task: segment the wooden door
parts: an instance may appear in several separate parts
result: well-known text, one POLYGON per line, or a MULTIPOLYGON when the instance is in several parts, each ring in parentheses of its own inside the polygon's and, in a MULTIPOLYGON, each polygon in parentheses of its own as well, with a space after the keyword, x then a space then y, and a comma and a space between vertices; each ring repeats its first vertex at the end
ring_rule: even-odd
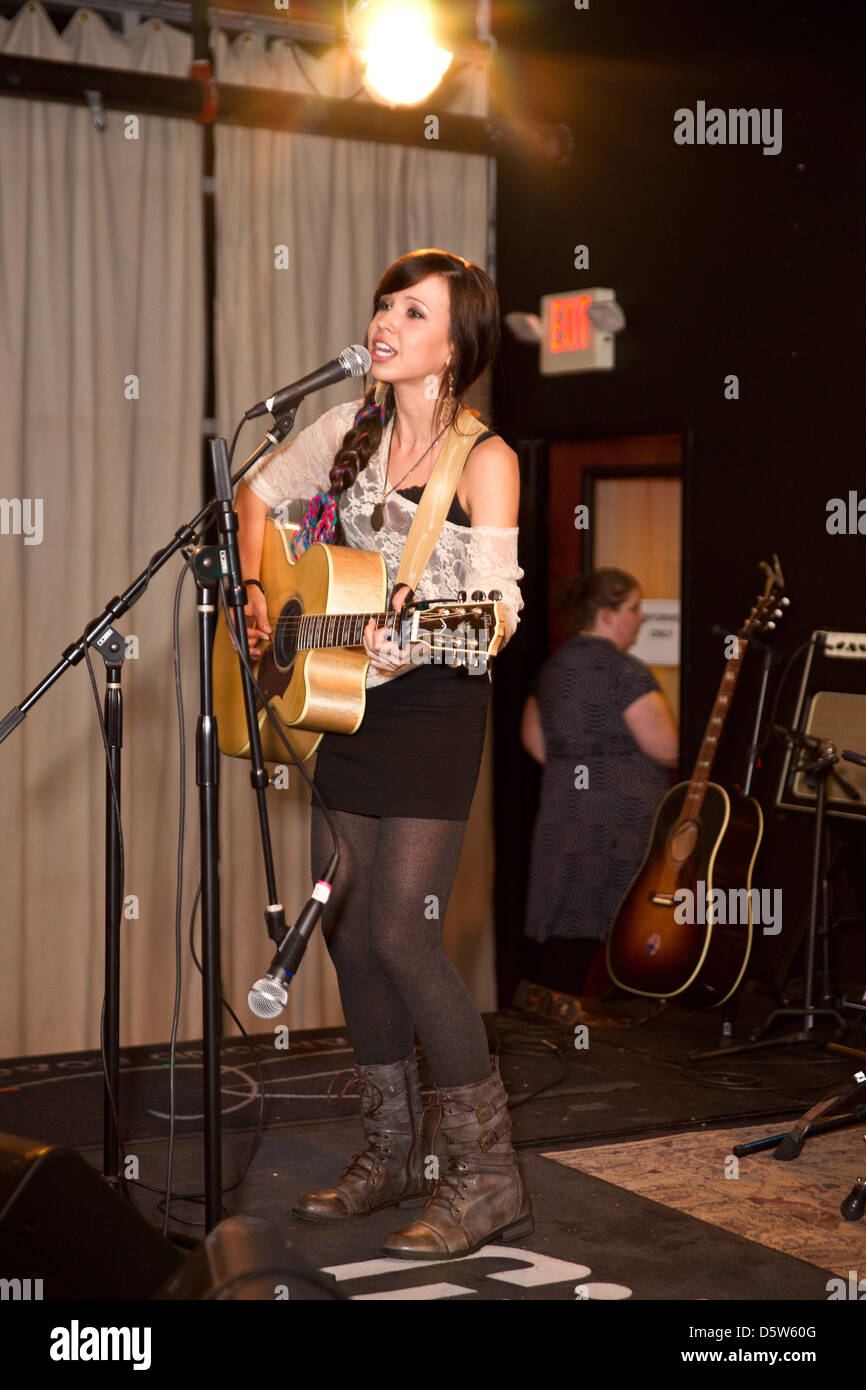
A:
MULTIPOLYGON (((624 569, 639 579, 645 600, 679 600, 681 564, 681 479, 673 477, 628 477, 595 478, 590 515, 594 518, 592 554, 593 567, 614 566, 624 569)), ((677 720, 679 715, 680 665, 650 666, 677 720)))
MULTIPOLYGON (((681 477, 683 446, 681 435, 644 435, 587 440, 558 441, 550 445, 548 484, 548 617, 549 651, 555 650, 572 631, 556 606, 556 597, 563 579, 593 567, 616 566, 636 575, 646 599, 680 599, 681 555, 681 477), (577 511, 582 505, 588 508, 588 519, 577 511), (576 519, 587 522, 584 527, 577 526, 576 519)), ((679 714, 680 668, 652 667, 676 718, 679 714)))

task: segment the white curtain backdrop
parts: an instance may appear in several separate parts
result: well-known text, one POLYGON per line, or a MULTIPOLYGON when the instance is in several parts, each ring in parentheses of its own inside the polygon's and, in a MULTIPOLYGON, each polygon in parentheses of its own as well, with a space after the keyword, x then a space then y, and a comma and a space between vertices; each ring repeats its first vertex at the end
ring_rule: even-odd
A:
MULTIPOLYGON (((441 247, 487 267, 488 158, 427 148, 413 148, 224 126, 216 129, 215 200, 217 216, 216 374, 218 431, 230 438, 248 405, 336 356, 349 342, 365 342, 373 291, 383 271, 396 258, 417 247, 441 247)), ((490 739, 445 926, 446 947, 480 1008, 494 1007, 492 887, 493 875, 490 739)), ((223 936, 226 971, 251 982, 267 960, 259 926, 264 901, 248 763, 224 765, 223 874, 226 927, 223 936)), ((217 32, 212 37, 217 80, 309 94, 311 82, 324 97, 347 97, 359 88, 359 71, 345 50, 330 50, 318 61, 305 52, 302 72, 290 44, 245 35, 231 42, 217 32)), ((268 790, 286 914, 294 917, 309 892, 309 789, 292 767, 288 790, 268 790)), ((343 1023, 335 974, 318 932, 292 990, 286 1018, 292 1028, 343 1023)), ((483 64, 467 68, 448 108, 439 107, 434 96, 418 108, 419 129, 440 109, 481 116, 487 113, 487 72, 483 64)), ((333 404, 361 395, 364 382, 354 380, 315 394, 297 413, 295 433, 333 404)), ((253 451, 263 436, 261 421, 244 426, 236 453, 239 461, 253 451)))
MULTIPOLYGON (((96 129, 86 106, 4 99, 0 106, 0 497, 43 502, 43 535, 36 545, 10 530, 0 536, 3 652, 0 704, 5 715, 58 660, 64 648, 199 506, 204 351, 203 248, 200 185, 202 132, 193 122, 140 116, 137 130, 122 112, 105 111, 105 129, 96 129)), ((103 986, 104 758, 87 671, 83 662, 60 680, 0 748, 0 856, 4 898, 0 974, 0 1055, 9 1056, 96 1047, 103 986)), ((138 655, 124 664, 125 727, 122 790, 128 905, 122 933, 122 1039, 136 1043, 168 1036, 171 1025, 177 758, 170 638, 176 560, 153 580, 150 590, 117 626, 138 639, 138 655)), ((184 76, 191 57, 191 40, 156 21, 121 39, 91 12, 76 12, 60 36, 41 7, 31 2, 0 33, 3 52, 184 76)), ((195 697, 194 604, 188 594, 183 626, 188 694, 195 697)), ((187 1037, 201 1032, 199 1004, 188 978, 183 1022, 187 1037)), ((93 656, 101 702, 105 682, 103 661, 93 656)), ((187 858, 193 885, 197 850, 192 839, 187 858)))
MULTIPOLYGON (((196 123, 108 111, 99 130, 86 107, 4 98, 0 103, 0 590, 3 600, 0 718, 30 691, 84 627, 200 504, 201 429, 206 346, 201 202, 202 134, 196 123)), ((389 262, 414 247, 439 245, 486 265, 488 164, 485 158, 308 136, 216 127, 217 280, 216 327, 217 432, 229 437, 246 406, 363 338, 374 284, 389 262), (288 247, 288 270, 275 269, 276 246, 288 247)), ((103 983, 104 762, 89 679, 83 663, 64 676, 0 747, 0 860, 4 905, 0 958, 0 1057, 97 1047, 103 983)), ((162 1042, 170 1033, 173 991, 178 752, 170 636, 176 559, 117 627, 129 638, 133 657, 124 664, 123 803, 127 906, 122 929, 122 1043, 162 1042)), ((265 896, 247 762, 224 760, 221 790, 224 992, 246 1022, 246 992, 271 956, 262 919, 265 896)), ((190 38, 160 21, 148 21, 121 38, 91 11, 77 11, 60 34, 35 0, 9 21, 0 20, 0 51, 186 77, 192 56, 190 38)), ((489 764, 486 757, 445 932, 451 954, 482 1009, 493 1006, 492 855, 489 764)), ((308 793, 293 769, 288 791, 269 790, 281 890, 291 919, 309 889, 308 793)), ((290 46, 212 34, 218 79, 309 91, 290 46)), ((183 933, 199 872, 193 742, 197 692, 193 588, 187 580, 181 623, 188 727, 188 818, 183 933)), ((308 953, 285 1018, 295 1028, 342 1023, 335 978, 320 938, 308 953)), ((336 52, 303 63, 323 95, 348 95, 358 84, 347 56, 336 52)), ((200 986, 185 949, 181 1038, 201 1036, 200 986)), ((487 81, 481 68, 468 70, 455 109, 482 114, 487 81)), ((353 391, 350 385, 320 393, 298 415, 296 429, 353 391)), ((241 434, 236 463, 258 444, 260 429, 249 424, 241 434)), ((94 670, 101 703, 105 668, 94 655, 94 670)))

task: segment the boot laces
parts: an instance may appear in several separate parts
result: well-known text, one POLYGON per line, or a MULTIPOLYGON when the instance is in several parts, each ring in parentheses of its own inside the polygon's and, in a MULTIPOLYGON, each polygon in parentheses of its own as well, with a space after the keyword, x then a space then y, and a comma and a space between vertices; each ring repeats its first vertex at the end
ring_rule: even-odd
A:
MULTIPOLYGON (((352 1087, 357 1087, 362 1103, 362 1115, 366 1121, 381 1108, 384 1098, 382 1090, 356 1067, 336 1073, 329 1084, 327 1095, 329 1100, 338 1100, 343 1098, 352 1087), (333 1094, 333 1087, 338 1076, 349 1076, 339 1093, 333 1094), (364 1110, 364 1100, 370 1101, 369 1109, 364 1110), (374 1091, 379 1099, 372 1098, 374 1091)), ((366 1149, 353 1156, 343 1170, 341 1177, 345 1177, 356 1171, 365 1177, 369 1175, 379 1160, 387 1155, 386 1135, 374 1131, 367 1135, 368 1141, 366 1149)))
POLYGON ((370 1104, 369 1109, 364 1113, 366 1118, 377 1112, 384 1100, 384 1095, 380 1088, 357 1068, 343 1070, 336 1073, 332 1077, 328 1087, 327 1098, 335 1101, 343 1099, 352 1086, 357 1086, 363 1104, 364 1099, 368 1098, 372 1099, 372 1093, 376 1092, 379 1099, 370 1104), (338 1077, 346 1075, 348 1079, 338 1094, 333 1094, 333 1086, 338 1077))
POLYGON ((468 1170, 468 1164, 462 1160, 451 1160, 447 1173, 436 1181, 429 1205, 440 1205, 448 1208, 452 1216, 456 1215, 455 1207, 466 1187, 464 1175, 468 1170))

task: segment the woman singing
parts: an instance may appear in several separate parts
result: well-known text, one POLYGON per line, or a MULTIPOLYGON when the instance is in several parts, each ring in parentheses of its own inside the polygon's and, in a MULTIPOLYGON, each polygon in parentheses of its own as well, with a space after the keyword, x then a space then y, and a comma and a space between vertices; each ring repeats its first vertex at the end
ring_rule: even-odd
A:
MULTIPOLYGON (((298 1199, 295 1215, 313 1221, 340 1221, 387 1205, 427 1205, 417 1219, 385 1240, 386 1253, 409 1258, 459 1257, 492 1240, 518 1239, 534 1229, 529 1199, 511 1144, 507 1098, 479 1011, 443 950, 442 925, 460 854, 483 747, 491 679, 441 664, 416 665, 370 621, 363 638, 368 665, 365 718, 354 735, 327 734, 319 746, 315 782, 338 827, 341 867, 323 921, 324 936, 337 972, 344 1014, 355 1053, 366 1144, 334 1184, 298 1199), (438 1180, 428 1125, 424 1125, 414 1041, 416 1031, 434 1077, 444 1155, 438 1180)), ((445 523, 415 592, 418 599, 500 591, 510 638, 521 606, 517 557, 518 465, 514 452, 461 406, 463 394, 495 358, 499 347, 499 304, 494 284, 480 267, 440 250, 420 250, 402 257, 386 271, 376 291, 367 339, 374 381, 364 398, 334 408, 252 470, 237 502, 244 579, 259 577, 265 516, 272 507, 327 489, 338 501, 341 536, 350 546, 382 552, 395 610, 407 599, 406 587, 393 592, 403 547, 426 482, 447 440, 476 431, 445 523)), ((312 876, 321 876, 333 850, 326 820, 314 801, 311 840, 312 876)), ((263 593, 251 586, 247 617, 254 656, 271 632, 263 593)), ((303 536, 321 538, 312 506, 303 536)))

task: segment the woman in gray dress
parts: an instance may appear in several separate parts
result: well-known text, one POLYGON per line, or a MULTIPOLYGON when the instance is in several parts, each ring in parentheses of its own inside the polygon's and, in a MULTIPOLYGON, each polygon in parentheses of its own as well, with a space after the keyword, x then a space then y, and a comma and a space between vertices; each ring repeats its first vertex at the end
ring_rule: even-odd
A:
POLYGON ((608 934, 618 908, 640 864, 649 841, 655 810, 671 784, 667 769, 677 766, 678 738, 671 712, 649 667, 628 652, 643 622, 639 581, 624 571, 607 567, 571 580, 564 595, 566 609, 578 630, 539 670, 524 709, 521 734, 524 747, 544 768, 532 846, 525 931, 536 947, 526 966, 533 982, 574 994, 581 993, 593 956, 608 934))

